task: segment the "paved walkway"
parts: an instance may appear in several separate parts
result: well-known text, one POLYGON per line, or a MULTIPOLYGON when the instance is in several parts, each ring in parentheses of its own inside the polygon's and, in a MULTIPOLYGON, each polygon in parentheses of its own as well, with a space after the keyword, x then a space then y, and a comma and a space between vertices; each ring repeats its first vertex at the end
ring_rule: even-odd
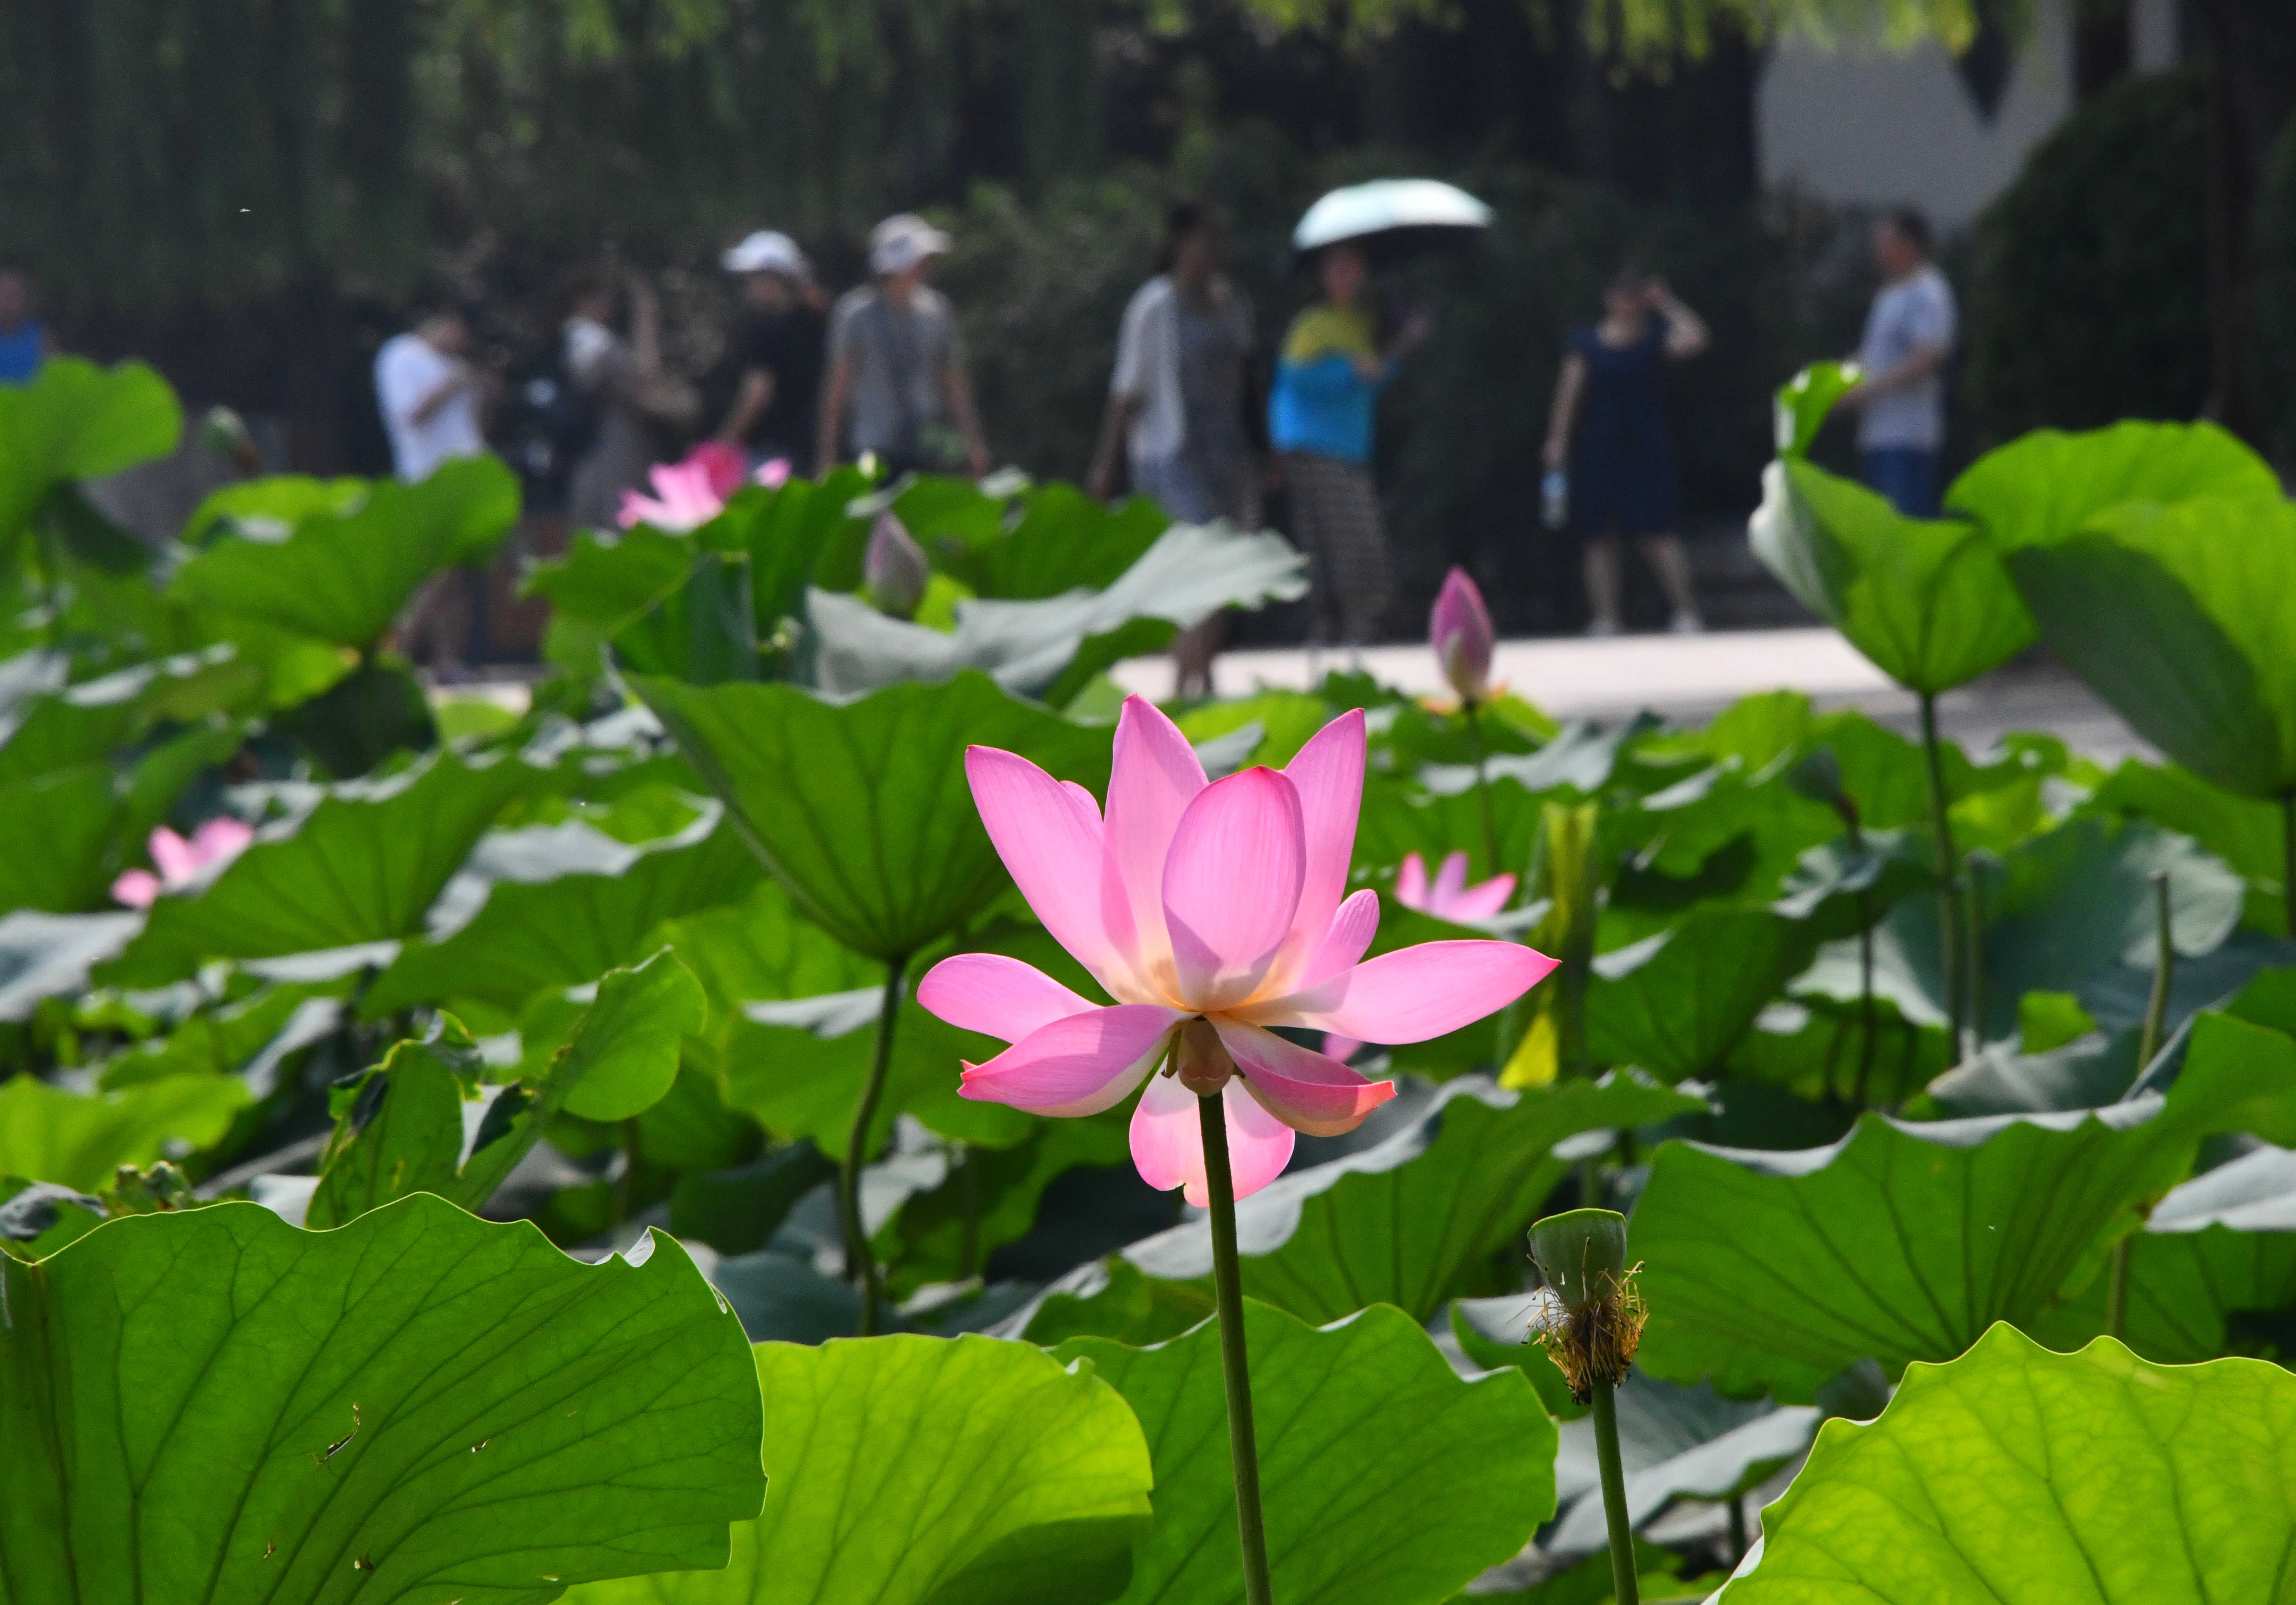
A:
MULTIPOLYGON (((1822 708, 1854 707, 1909 733, 1918 721, 1915 699, 1898 689, 1829 627, 1713 632, 1695 637, 1661 635, 1504 641, 1495 654, 1494 678, 1556 717, 1615 720, 1647 708, 1679 722, 1699 723, 1744 695, 1778 688, 1802 691, 1822 708)), ((1943 732, 1975 752, 2009 731, 2044 730, 2103 762, 2152 751, 2087 688, 2050 662, 2015 665, 1939 700, 1943 732)), ((1330 671, 1361 665, 1383 682, 1415 694, 1444 691, 1432 655, 1424 646, 1413 643, 1347 651, 1267 649, 1228 652, 1216 665, 1216 688, 1222 696, 1243 695, 1259 687, 1306 689, 1330 671)), ((1119 665, 1114 676, 1128 690, 1161 698, 1171 692, 1171 667, 1161 659, 1137 659, 1119 665)))

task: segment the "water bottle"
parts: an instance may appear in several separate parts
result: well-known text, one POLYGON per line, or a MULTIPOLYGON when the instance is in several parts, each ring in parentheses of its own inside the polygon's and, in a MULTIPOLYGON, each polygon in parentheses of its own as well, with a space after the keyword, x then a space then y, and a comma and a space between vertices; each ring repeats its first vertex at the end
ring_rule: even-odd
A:
POLYGON ((1568 479, 1563 470, 1556 468, 1547 471, 1541 483, 1543 521, 1549 530, 1560 530, 1564 527, 1568 515, 1568 479))

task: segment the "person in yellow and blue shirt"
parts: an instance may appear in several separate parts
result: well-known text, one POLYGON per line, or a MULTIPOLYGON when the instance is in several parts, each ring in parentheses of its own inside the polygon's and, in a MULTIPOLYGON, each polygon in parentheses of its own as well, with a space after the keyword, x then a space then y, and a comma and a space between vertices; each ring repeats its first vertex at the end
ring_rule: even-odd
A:
POLYGON ((1308 601, 1311 642, 1361 645, 1376 639, 1393 591, 1390 565, 1372 469, 1377 400, 1405 352, 1425 336, 1426 323, 1414 317, 1384 353, 1379 348, 1371 312, 1363 303, 1369 266, 1359 248, 1342 242, 1322 250, 1315 265, 1324 299, 1295 317, 1283 342, 1269 403, 1270 435, 1289 490, 1292 538, 1311 561, 1311 587, 1308 601))

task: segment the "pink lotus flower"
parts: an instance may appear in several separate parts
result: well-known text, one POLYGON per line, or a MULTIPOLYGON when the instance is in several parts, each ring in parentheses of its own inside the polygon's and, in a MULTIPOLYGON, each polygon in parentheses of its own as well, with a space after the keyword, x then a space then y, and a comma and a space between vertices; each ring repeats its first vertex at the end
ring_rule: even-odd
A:
POLYGON ((1431 613, 1430 640, 1446 679, 1464 703, 1474 704, 1487 698, 1495 641, 1494 628, 1480 589, 1463 568, 1454 565, 1448 572, 1431 613))
POLYGON ((655 495, 651 498, 636 490, 624 491, 618 522, 626 529, 642 522, 664 530, 684 532, 698 528, 718 515, 732 495, 748 482, 776 489, 787 482, 791 471, 786 459, 775 459, 760 466, 753 474, 745 473, 745 460, 737 447, 709 440, 696 446, 679 463, 655 463, 648 471, 655 495))
POLYGON ((1423 858, 1416 850, 1406 854, 1398 871, 1395 888, 1396 899, 1409 908, 1453 922, 1468 922, 1490 917, 1505 908, 1516 886, 1516 876, 1504 872, 1472 887, 1466 886, 1469 859, 1464 849, 1446 856, 1431 887, 1423 858))
POLYGON ((918 1002, 946 1021, 1014 1044, 987 1063, 964 1066, 962 1095, 1061 1117, 1097 1114, 1148 1082, 1131 1122, 1131 1148, 1141 1175, 1156 1188, 1184 1186, 1192 1203, 1208 1203, 1197 1094, 1221 1093, 1237 1199, 1249 1196, 1283 1173, 1299 1131, 1324 1136, 1350 1131, 1394 1091, 1269 1029, 1299 1027, 1390 1044, 1418 1041, 1453 1030, 1507 1004, 1551 970, 1555 962, 1524 946, 1496 941, 1432 942, 1363 962, 1378 921, 1375 892, 1345 893, 1366 760, 1364 715, 1352 710, 1325 726, 1281 773, 1254 766, 1210 784, 1185 736, 1148 701, 1127 700, 1116 733, 1105 816, 1088 792, 1007 751, 976 746, 967 753, 967 773, 983 822, 1006 867, 1048 930, 1118 1002, 1098 1006, 1017 959, 994 954, 962 954, 939 962, 919 986, 918 1002))
POLYGON ((149 908, 163 891, 174 890, 194 880, 205 868, 234 859, 254 838, 251 827, 235 819, 218 817, 203 823, 188 840, 165 826, 155 829, 148 839, 147 850, 159 872, 133 868, 118 876, 111 888, 112 896, 123 905, 149 908))

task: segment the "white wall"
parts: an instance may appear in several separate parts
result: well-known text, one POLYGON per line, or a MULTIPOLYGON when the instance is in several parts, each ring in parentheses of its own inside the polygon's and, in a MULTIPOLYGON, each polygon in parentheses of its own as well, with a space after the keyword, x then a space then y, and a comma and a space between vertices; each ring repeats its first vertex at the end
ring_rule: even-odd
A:
MULTIPOLYGON (((1766 187, 1793 187, 1819 199, 1848 203, 1916 205, 1946 233, 1963 227, 2014 178, 2027 152, 2051 132, 2073 107, 2070 0, 2036 0, 2033 27, 2011 72, 1993 119, 1984 119, 1945 48, 1932 41, 1899 53, 1869 44, 1828 47, 1799 38, 1784 41, 1772 52, 1758 91, 1757 136, 1761 176, 1766 187)), ((2159 70, 2177 59, 2175 0, 2136 0, 2131 27, 2133 63, 2137 70, 2159 70)))

